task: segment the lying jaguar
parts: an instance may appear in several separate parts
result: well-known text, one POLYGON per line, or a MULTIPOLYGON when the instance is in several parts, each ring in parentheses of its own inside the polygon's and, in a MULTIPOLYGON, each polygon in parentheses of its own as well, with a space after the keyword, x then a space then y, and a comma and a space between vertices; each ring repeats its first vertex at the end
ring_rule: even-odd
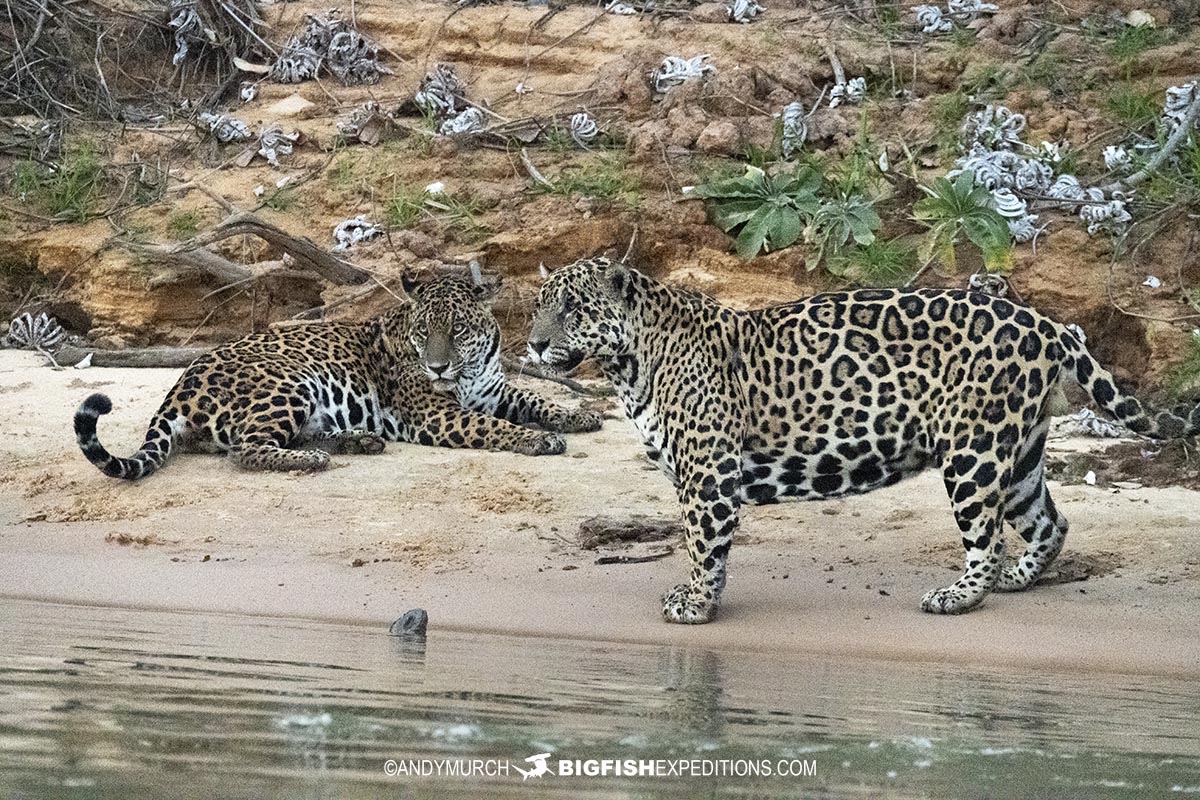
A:
POLYGON ((1044 453, 1051 408, 1063 402, 1061 382, 1074 380, 1106 411, 1136 433, 1155 438, 1184 437, 1200 432, 1200 408, 1149 415, 1137 400, 1121 394, 1110 375, 1067 328, 1022 305, 974 292, 867 290, 819 295, 788 304, 745 312, 727 308, 706 297, 668 287, 622 264, 594 258, 577 262, 548 275, 538 297, 529 345, 530 359, 564 372, 593 357, 617 390, 652 459, 676 481, 685 519, 691 578, 664 595, 663 615, 670 622, 703 623, 714 618, 726 579, 726 563, 741 504, 835 497, 885 487, 935 464, 942 471, 966 552, 965 573, 950 586, 927 592, 920 606, 929 613, 962 613, 979 605, 990 591, 1016 591, 1030 587, 1060 552, 1069 525, 1052 501, 1045 484, 1044 453), (1003 562, 1003 522, 1013 526, 1027 545, 1016 562, 1003 562))
POLYGON ((389 440, 447 447, 504 450, 530 455, 559 454, 566 449, 560 433, 599 430, 601 418, 593 412, 568 410, 506 382, 499 358, 500 333, 488 301, 495 288, 449 276, 424 284, 405 279, 405 291, 415 299, 369 322, 316 324, 251 335, 212 350, 189 365, 151 421, 142 446, 130 459, 111 456, 96 436, 97 417, 112 410, 108 396, 91 394, 75 414, 75 431, 83 454, 107 475, 134 481, 157 471, 176 448, 225 452, 241 467, 259 470, 319 470, 328 467, 331 453, 379 454, 389 440), (521 426, 532 421, 546 430, 537 431, 521 426))

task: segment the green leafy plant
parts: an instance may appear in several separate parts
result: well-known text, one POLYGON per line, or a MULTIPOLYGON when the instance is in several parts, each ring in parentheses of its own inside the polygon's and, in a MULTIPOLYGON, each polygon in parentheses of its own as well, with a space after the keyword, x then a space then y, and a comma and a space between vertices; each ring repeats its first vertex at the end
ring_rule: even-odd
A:
POLYGON ((971 66, 965 71, 960 88, 978 104, 995 101, 1003 96, 1013 81, 1012 73, 1007 66, 991 62, 981 62, 971 66))
POLYGON ((85 221, 93 212, 93 207, 99 195, 103 178, 103 170, 99 157, 91 143, 85 142, 68 151, 47 182, 47 199, 50 212, 54 217, 70 221, 85 221))
POLYGON ((638 175, 629 169, 623 158, 603 155, 581 166, 564 169, 553 180, 553 189, 548 190, 555 194, 569 197, 578 195, 602 202, 620 202, 631 208, 636 208, 641 202, 641 183, 638 175))
POLYGON ((396 183, 389 198, 384 205, 384 217, 390 228, 396 230, 412 228, 423 218, 439 224, 445 229, 456 232, 470 238, 486 235, 491 230, 477 218, 482 209, 477 199, 470 195, 438 192, 434 193, 396 183))
POLYGON ((86 141, 66 150, 59 164, 45 167, 31 161, 22 161, 15 166, 10 179, 10 191, 25 202, 45 210, 58 221, 83 222, 95 213, 94 207, 103 187, 104 171, 99 157, 91 143, 86 141))
POLYGON ((45 179, 45 173, 42 167, 32 160, 26 160, 15 163, 9 181, 9 188, 12 195, 21 200, 28 200, 38 194, 45 179))
POLYGON ((875 231, 880 227, 880 220, 871 203, 860 195, 852 195, 821 203, 804 230, 804 239, 816 246, 815 256, 808 261, 808 270, 815 269, 828 254, 834 256, 841 252, 852 238, 859 247, 871 245, 875 240, 875 231))
POLYGON ((808 167, 802 167, 792 172, 770 176, 760 168, 749 165, 742 176, 707 183, 693 188, 694 195, 709 200, 710 218, 727 233, 739 229, 735 244, 736 254, 745 259, 751 258, 761 251, 777 250, 791 245, 800 239, 806 224, 811 222, 821 205, 816 193, 823 182, 820 173, 808 167))
POLYGON ((333 185, 339 188, 346 189, 353 187, 358 179, 358 158, 352 154, 345 154, 339 158, 331 169, 326 173, 326 179, 333 185))
POLYGON ((422 214, 427 193, 423 190, 418 190, 397 184, 393 186, 392 194, 384 204, 384 215, 389 226, 393 229, 406 229, 415 224, 422 214))
POLYGON ((918 252, 922 263, 927 263, 936 258, 951 272, 956 268, 955 245, 962 236, 980 249, 986 269, 991 272, 1005 273, 1011 270, 1012 262, 1011 236, 1005 218, 989 205, 989 192, 984 186, 975 184, 973 173, 964 170, 951 181, 945 177, 936 179, 931 187, 921 186, 927 196, 914 204, 914 218, 928 226, 929 230, 918 252))
POLYGON ((1109 45, 1108 50, 1110 54, 1126 71, 1127 76, 1133 63, 1139 55, 1161 44, 1165 43, 1166 37, 1160 30, 1150 25, 1124 25, 1109 45))
POLYGON ((289 211, 296 203, 298 198, 295 190, 289 186, 285 186, 274 190, 262 200, 262 204, 266 207, 281 213, 289 211))
POLYGON ((967 93, 960 88, 952 92, 933 98, 931 105, 932 118, 937 132, 935 136, 936 143, 941 150, 948 151, 955 149, 959 143, 960 129, 967 114, 970 110, 970 99, 967 93))

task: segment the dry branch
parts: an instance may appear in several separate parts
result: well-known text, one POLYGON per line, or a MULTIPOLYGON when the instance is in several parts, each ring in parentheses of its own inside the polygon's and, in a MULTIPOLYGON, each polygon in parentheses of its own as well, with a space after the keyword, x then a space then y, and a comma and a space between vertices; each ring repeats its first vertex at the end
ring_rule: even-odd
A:
POLYGON ((229 217, 212 230, 177 245, 147 244, 124 242, 123 246, 142 257, 162 264, 163 268, 149 280, 148 287, 153 289, 198 278, 215 280, 223 288, 259 279, 269 275, 277 277, 304 277, 306 270, 335 284, 362 284, 371 276, 348 262, 323 251, 308 239, 294 237, 248 213, 239 213, 229 217), (293 265, 279 259, 248 265, 237 263, 210 249, 210 245, 237 235, 255 235, 277 247, 293 259, 293 265))
POLYGON ((338 284, 362 284, 370 278, 369 274, 346 261, 324 251, 308 239, 295 237, 249 213, 234 214, 217 225, 215 229, 176 246, 173 252, 180 253, 198 250, 235 235, 254 235, 275 246, 292 256, 301 266, 310 269, 331 282, 338 284))
POLYGON ((602 397, 611 396, 615 392, 609 387, 595 388, 589 387, 569 378, 548 372, 537 366, 508 356, 502 356, 502 366, 511 374, 528 376, 562 385, 577 393, 594 397, 602 397))

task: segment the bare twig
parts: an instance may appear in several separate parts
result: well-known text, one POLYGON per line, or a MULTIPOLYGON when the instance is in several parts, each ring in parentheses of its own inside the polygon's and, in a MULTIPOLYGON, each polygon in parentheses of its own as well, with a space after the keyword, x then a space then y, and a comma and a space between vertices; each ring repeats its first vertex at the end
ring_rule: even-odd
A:
POLYGON ((530 176, 535 182, 552 191, 556 190, 556 185, 544 176, 540 172, 533 163, 526 148, 522 148, 520 152, 520 159, 522 164, 530 176))
POLYGON ((560 384, 577 393, 595 397, 611 396, 613 392, 610 387, 596 388, 589 387, 569 378, 548 372, 535 365, 520 361, 508 356, 502 356, 502 365, 505 369, 518 375, 524 375, 560 384))

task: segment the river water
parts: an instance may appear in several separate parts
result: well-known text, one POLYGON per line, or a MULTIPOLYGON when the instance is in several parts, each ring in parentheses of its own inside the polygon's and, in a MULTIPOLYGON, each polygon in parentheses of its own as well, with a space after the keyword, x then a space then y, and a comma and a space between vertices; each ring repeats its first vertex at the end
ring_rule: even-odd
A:
POLYGON ((550 798, 766 797, 827 798, 1200 798, 1200 688, 1192 682, 1118 675, 1021 673, 944 665, 833 661, 794 656, 438 632, 436 619, 425 644, 403 643, 378 629, 305 620, 100 608, 0 599, 0 798, 550 798), (558 774, 558 762, 607 761, 653 763, 660 775, 573 777, 558 774), (525 779, 514 769, 545 753, 552 773, 525 779), (438 776, 436 768, 468 770, 473 762, 478 775, 438 776), (681 776, 681 763, 700 773, 725 770, 727 775, 681 776))

